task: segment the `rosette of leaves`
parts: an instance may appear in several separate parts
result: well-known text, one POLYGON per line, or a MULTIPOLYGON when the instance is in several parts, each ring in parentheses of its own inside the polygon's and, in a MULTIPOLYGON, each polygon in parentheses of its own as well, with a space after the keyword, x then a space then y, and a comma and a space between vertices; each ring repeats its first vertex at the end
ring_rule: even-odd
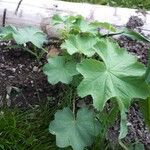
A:
MULTIPOLYGON (((55 65, 49 61, 46 68, 44 65, 44 71, 48 78, 49 82, 53 84, 60 82, 67 83, 71 83, 74 75, 78 74, 82 75, 82 80, 78 86, 77 89, 78 96, 83 97, 81 98, 91 95, 93 101, 93 105, 99 112, 99 113, 103 110, 105 105, 108 100, 116 101, 118 105, 115 106, 119 108, 121 118, 119 140, 125 137, 127 133, 127 121, 126 112, 127 112, 131 102, 136 98, 141 99, 139 100, 144 101, 149 95, 149 87, 145 80, 146 67, 137 61, 136 57, 130 54, 124 49, 120 48, 115 42, 111 40, 106 37, 105 39, 100 36, 96 35, 90 31, 88 32, 91 34, 83 33, 81 32, 83 22, 77 22, 75 18, 69 27, 74 28, 76 23, 77 27, 80 31, 76 32, 68 32, 67 38, 60 47, 67 52, 69 56, 73 58, 68 61, 65 61, 66 57, 62 63, 57 63, 57 58, 64 56, 57 56, 53 58, 50 58, 51 61, 56 60, 55 65), (68 78, 67 82, 62 81, 62 76, 56 75, 55 78, 55 83, 52 82, 53 78, 50 74, 54 71, 60 74, 67 74, 68 78), (78 64, 70 65, 70 69, 65 67, 66 63, 71 63, 74 58, 76 54, 80 57, 74 62, 79 62, 78 64), (73 72, 68 74, 71 70, 71 67, 74 67, 73 72), (63 69, 60 68, 65 68, 65 72, 63 69), (64 65, 60 67, 60 64, 64 65), (57 72, 58 68, 60 70, 57 72)), ((76 150, 78 147, 73 146, 76 142, 75 140, 69 141, 65 140, 63 135, 63 131, 69 132, 69 127, 65 129, 67 121, 61 121, 62 126, 63 128, 57 128, 57 120, 61 119, 56 115, 55 120, 50 127, 50 132, 56 135, 56 141, 62 142, 61 144, 57 142, 57 145, 61 147, 66 147, 70 145, 76 150), (64 139, 61 141, 59 140, 64 139)), ((71 116, 72 112, 68 111, 64 111, 66 116, 71 116)), ((81 149, 88 145, 85 144, 81 149)), ((72 124, 67 123, 69 124, 72 128, 72 124)), ((82 139, 79 145, 82 144, 82 139)), ((71 121, 70 117, 67 118, 71 121)), ((61 22, 65 22, 62 19, 61 22)), ((59 22, 60 17, 57 21, 59 22)), ((106 25, 102 24, 104 26, 106 25)))
POLYGON ((52 17, 52 21, 54 25, 62 24, 64 25, 64 29, 62 31, 63 34, 68 37, 69 34, 74 34, 83 33, 90 34, 96 36, 99 34, 99 29, 104 29, 108 31, 114 32, 117 30, 110 24, 105 22, 91 21, 89 20, 91 19, 86 19, 83 17, 79 15, 77 16, 65 16, 55 15, 52 17))

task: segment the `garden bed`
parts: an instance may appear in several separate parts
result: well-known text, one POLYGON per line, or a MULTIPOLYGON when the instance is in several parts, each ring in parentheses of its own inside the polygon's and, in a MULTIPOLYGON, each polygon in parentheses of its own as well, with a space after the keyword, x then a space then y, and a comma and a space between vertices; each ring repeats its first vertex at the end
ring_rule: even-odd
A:
MULTIPOLYGON (((27 52, 20 48, 19 49, 13 48, 7 48, 9 44, 9 47, 16 44, 13 42, 7 42, 1 41, 0 46, 0 84, 1 82, 0 91, 0 106, 6 106, 10 108, 14 108, 17 107, 23 109, 28 109, 33 108, 37 105, 45 105, 50 98, 49 108, 51 109, 57 105, 60 105, 62 96, 66 91, 65 86, 61 84, 52 85, 48 84, 47 79, 42 70, 43 65, 46 61, 46 55, 44 55, 40 62, 37 59, 27 52)), ((150 134, 145 124, 141 113, 139 109, 138 103, 134 103, 131 107, 128 116, 128 122, 129 132, 125 140, 125 144, 129 144, 139 142, 143 143, 146 149, 150 149, 150 134)), ((147 52, 149 48, 149 45, 139 41, 133 40, 130 38, 124 36, 120 36, 122 37, 116 39, 120 46, 125 48, 131 53, 137 56, 139 60, 147 66, 147 52)), ((108 139, 112 144, 117 143, 118 134, 119 128, 119 120, 117 119, 115 124, 109 130, 107 135, 108 139)), ((59 50, 59 40, 55 42, 54 39, 49 39, 49 43, 44 45, 49 49, 54 46, 59 50)), ((136 28, 140 26, 139 23, 136 22, 138 18, 135 21, 132 17, 127 25, 131 28, 136 28)), ((90 97, 86 103, 90 104, 91 99, 90 97)))
POLYGON ((75 3, 60 1, 38 0, 37 2, 29 0, 24 1, 14 0, 0 0, 0 19, 2 23, 0 30, 0 133, 0 150, 20 150, 24 149, 55 150, 62 148, 69 150, 71 149, 76 150, 96 150, 103 149, 110 150, 114 149, 133 150, 150 150, 150 133, 148 127, 150 127, 150 96, 149 92, 150 78, 150 32, 149 28, 150 24, 150 12, 147 11, 124 8, 115 8, 107 6, 95 5, 84 3, 75 3))

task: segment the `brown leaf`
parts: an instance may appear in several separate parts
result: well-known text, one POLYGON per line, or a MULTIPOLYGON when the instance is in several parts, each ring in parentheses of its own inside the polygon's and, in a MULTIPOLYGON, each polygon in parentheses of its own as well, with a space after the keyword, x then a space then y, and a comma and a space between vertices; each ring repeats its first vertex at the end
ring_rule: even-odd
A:
POLYGON ((48 55, 47 53, 47 58, 52 57, 58 56, 60 52, 60 50, 58 50, 55 46, 54 48, 53 44, 49 50, 48 55))

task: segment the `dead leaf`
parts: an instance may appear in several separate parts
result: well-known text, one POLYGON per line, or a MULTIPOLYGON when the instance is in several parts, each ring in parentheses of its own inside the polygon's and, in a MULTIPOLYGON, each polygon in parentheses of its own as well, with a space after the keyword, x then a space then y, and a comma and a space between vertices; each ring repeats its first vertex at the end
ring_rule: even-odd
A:
POLYGON ((58 56, 60 52, 60 50, 58 50, 55 46, 54 48, 53 44, 49 50, 48 55, 47 53, 47 58, 52 57, 58 56))

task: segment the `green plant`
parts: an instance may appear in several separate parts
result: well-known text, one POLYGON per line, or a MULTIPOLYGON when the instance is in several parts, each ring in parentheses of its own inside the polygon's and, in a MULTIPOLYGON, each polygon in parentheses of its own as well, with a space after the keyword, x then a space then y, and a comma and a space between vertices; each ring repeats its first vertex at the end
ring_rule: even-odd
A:
POLYGON ((20 48, 20 47, 25 50, 29 52, 33 55, 39 60, 40 60, 43 55, 46 51, 42 46, 43 44, 46 40, 46 35, 40 30, 38 28, 32 27, 19 28, 17 29, 13 26, 9 26, 11 25, 4 27, 0 28, 0 40, 8 41, 13 40, 19 45, 12 46, 8 46, 8 47, 13 48, 20 48), (32 43, 32 47, 31 45, 29 49, 27 46, 23 46, 23 44, 30 43, 28 42, 32 43))
POLYGON ((51 122, 49 129, 51 133, 56 135, 56 142, 57 146, 62 147, 72 146, 74 150, 83 150, 87 146, 91 146, 92 142, 91 137, 94 137, 98 134, 92 134, 98 132, 99 139, 104 139, 105 134, 108 127, 109 122, 113 122, 118 112, 119 111, 112 111, 112 118, 108 119, 105 117, 108 113, 101 115, 104 111, 104 106, 109 99, 113 105, 113 108, 120 110, 120 129, 119 140, 123 148, 126 148, 120 140, 125 137, 127 133, 127 122, 126 113, 131 102, 136 98, 141 99, 140 101, 144 101, 149 95, 149 87, 145 80, 146 67, 137 61, 136 57, 130 54, 124 49, 120 48, 109 36, 109 34, 104 35, 98 31, 103 28, 116 34, 131 34, 127 31, 115 32, 117 31, 113 26, 106 23, 96 22, 89 22, 81 16, 67 16, 63 17, 56 15, 53 18, 53 24, 64 24, 64 29, 61 30, 63 42, 61 46, 61 51, 59 55, 60 56, 50 57, 47 64, 43 68, 44 73, 48 76, 49 83, 54 84, 61 82, 75 87, 77 93, 72 99, 72 113, 69 107, 55 113, 55 120, 51 122), (87 108, 84 112, 84 108, 76 109, 76 103, 77 95, 83 98, 89 95, 92 97, 94 109, 98 110, 93 112, 95 115, 89 115, 93 113, 87 108), (75 76, 81 77, 82 81, 76 79, 75 76), (78 84, 73 84, 78 81, 78 84), (99 128, 96 127, 99 123, 99 128))
POLYGON ((33 107, 32 109, 24 110, 20 110, 16 108, 12 109, 7 108, 3 109, 1 109, 0 114, 0 150, 20 150, 24 149, 35 150, 40 150, 42 149, 47 150, 52 149, 50 150, 55 150, 57 149, 55 145, 54 138, 48 134, 48 130, 49 120, 52 119, 53 114, 55 110, 55 108, 53 109, 45 105, 41 105, 43 106, 33 107))

